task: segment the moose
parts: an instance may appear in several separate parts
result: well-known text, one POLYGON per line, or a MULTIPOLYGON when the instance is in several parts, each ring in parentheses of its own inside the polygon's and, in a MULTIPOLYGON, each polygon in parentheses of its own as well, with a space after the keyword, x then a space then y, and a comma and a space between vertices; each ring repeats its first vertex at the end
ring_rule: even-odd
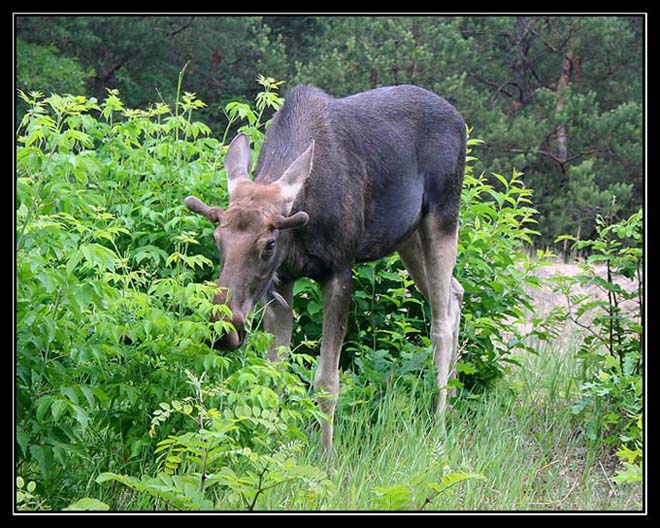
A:
POLYGON ((221 271, 214 303, 230 306, 234 331, 227 332, 217 341, 218 349, 236 350, 246 338, 245 321, 257 302, 266 301, 263 327, 275 337, 267 359, 278 360, 277 349, 290 344, 293 325, 292 298, 294 281, 305 276, 319 282, 323 295, 322 337, 319 362, 314 381, 319 406, 327 417, 320 428, 323 453, 332 454, 334 412, 339 390, 339 360, 347 325, 352 286, 352 266, 356 263, 376 260, 397 251, 415 284, 431 306, 431 339, 439 389, 434 410, 441 416, 446 408, 448 378, 456 360, 459 318, 463 289, 453 277, 457 248, 460 198, 465 165, 466 127, 461 114, 443 98, 418 86, 400 85, 374 89, 337 99, 314 87, 301 85, 291 88, 264 137, 253 180, 249 179, 252 158, 248 136, 240 132, 231 142, 224 161, 230 202, 226 209, 208 206, 192 195, 185 198, 185 206, 216 224, 213 235, 220 254, 221 271))

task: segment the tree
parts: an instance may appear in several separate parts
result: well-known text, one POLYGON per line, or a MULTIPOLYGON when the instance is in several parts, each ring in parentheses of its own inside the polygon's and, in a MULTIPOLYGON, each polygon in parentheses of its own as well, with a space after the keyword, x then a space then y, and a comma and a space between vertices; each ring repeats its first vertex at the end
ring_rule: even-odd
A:
MULTIPOLYGON (((172 105, 179 72, 187 64, 184 89, 195 93, 209 105, 203 116, 212 127, 225 128, 224 104, 231 100, 251 100, 255 95, 258 73, 288 81, 283 90, 298 83, 313 84, 338 97, 380 86, 405 83, 418 84, 443 96, 457 108, 486 144, 480 149, 483 165, 504 173, 512 166, 525 173, 525 183, 536 191, 535 202, 540 211, 541 243, 550 245, 558 234, 570 231, 589 238, 594 233, 593 214, 628 216, 641 204, 643 189, 642 138, 643 18, 615 16, 567 17, 537 15, 473 17, 356 16, 344 17, 274 16, 128 16, 124 17, 20 16, 15 21, 21 43, 50 50, 42 74, 54 87, 68 81, 78 88, 86 80, 88 94, 103 100, 107 88, 118 88, 128 107, 142 106, 161 98, 172 105), (57 60, 75 62, 61 62, 72 74, 58 74, 57 60)), ((19 79, 22 83, 31 70, 19 52, 19 79)))
POLYGON ((171 104, 175 97, 178 74, 187 63, 185 83, 189 90, 196 92, 209 105, 212 124, 223 116, 216 105, 237 98, 252 99, 257 90, 255 80, 259 73, 266 72, 272 76, 284 76, 286 62, 281 39, 270 39, 270 28, 258 17, 143 16, 22 16, 17 18, 17 32, 21 39, 40 45, 52 42, 65 56, 72 57, 91 72, 87 85, 87 93, 100 99, 106 97, 108 88, 118 88, 126 104, 131 107, 142 106, 160 98, 171 104))
POLYGON ((579 230, 588 237, 594 233, 593 212, 628 215, 640 205, 642 192, 642 41, 640 37, 641 18, 603 17, 491 17, 465 19, 462 31, 479 49, 480 59, 468 75, 488 91, 495 111, 468 121, 481 130, 488 145, 486 156, 497 170, 512 164, 525 170, 527 183, 537 191, 537 205, 541 212, 540 222, 547 244, 560 232, 579 230))
MULTIPOLYGON (((53 46, 43 46, 26 42, 19 37, 16 41, 16 87, 24 91, 40 91, 45 94, 52 92, 59 93, 84 93, 86 81, 93 75, 92 69, 84 69, 77 59, 59 55, 57 49, 53 46)), ((17 115, 21 115, 25 112, 26 107, 22 100, 17 99, 17 115)))

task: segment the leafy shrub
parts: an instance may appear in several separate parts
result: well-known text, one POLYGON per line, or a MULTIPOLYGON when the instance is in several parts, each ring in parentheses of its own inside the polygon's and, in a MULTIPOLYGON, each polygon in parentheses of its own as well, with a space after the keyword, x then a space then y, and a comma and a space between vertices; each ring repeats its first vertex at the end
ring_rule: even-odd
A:
POLYGON ((159 470, 155 476, 136 477, 108 472, 100 474, 96 482, 117 481, 164 504, 168 508, 201 510, 216 509, 256 509, 260 498, 267 496, 271 489, 287 483, 290 495, 288 509, 318 507, 319 502, 335 490, 325 472, 313 466, 298 463, 298 456, 308 441, 300 426, 310 419, 322 420, 322 415, 308 394, 307 387, 290 369, 289 360, 302 364, 304 356, 294 355, 287 361, 271 363, 263 359, 270 340, 259 334, 251 342, 261 346, 249 346, 242 360, 233 362, 224 357, 224 378, 211 387, 187 371, 190 386, 194 386, 195 396, 169 402, 161 402, 153 414, 151 434, 155 435, 162 424, 176 415, 187 419, 177 431, 159 442, 153 454, 159 454, 159 470))
MULTIPOLYGON (((16 40, 16 85, 22 89, 38 90, 42 92, 69 93, 85 93, 86 81, 94 75, 94 70, 90 68, 84 68, 76 58, 60 55, 57 49, 52 45, 44 46, 26 41, 19 37, 16 40)), ((18 119, 22 118, 28 106, 23 100, 19 100, 17 106, 17 115, 18 119)))
MULTIPOLYGON (((518 326, 534 309, 529 288, 540 288, 540 280, 533 271, 544 263, 545 253, 538 251, 535 258, 529 258, 529 250, 533 247, 532 236, 540 234, 529 226, 537 223, 534 217, 538 213, 531 205, 532 190, 526 187, 521 173, 513 169, 510 178, 494 173, 490 179, 483 172, 478 176, 474 175, 473 163, 477 161, 469 152, 462 198, 461 219, 455 275, 465 289, 461 331, 463 354, 458 369, 466 386, 476 388, 487 387, 505 371, 507 363, 517 363, 510 355, 518 347, 533 353, 537 351, 529 345, 529 337, 547 338, 549 329, 536 320, 534 330, 528 336, 518 326)), ((470 139, 468 145, 479 144, 480 140, 470 139)))
POLYGON ((18 476, 16 479, 16 488, 15 499, 16 509, 21 510, 48 510, 49 507, 36 491, 37 485, 34 481, 30 481, 26 484, 22 477, 18 476))
POLYGON ((642 432, 643 424, 641 414, 637 420, 636 429, 629 429, 634 433, 621 439, 632 447, 624 444, 616 453, 624 467, 613 479, 617 484, 643 482, 643 468, 642 468, 643 454, 642 449, 643 445, 642 432))
POLYGON ((437 502, 444 494, 451 494, 455 492, 455 486, 462 482, 470 480, 487 481, 486 477, 482 474, 451 469, 442 453, 438 452, 430 467, 424 471, 408 475, 400 482, 393 485, 376 487, 372 488, 372 495, 371 505, 374 510, 424 510, 430 505, 437 502))
MULTIPOLYGON (((208 323, 212 306, 215 252, 211 244, 201 244, 197 232, 210 239, 211 226, 185 211, 181 197, 194 193, 221 203, 225 198, 221 165, 226 146, 212 137, 208 127, 191 116, 205 105, 191 93, 181 93, 181 76, 175 108, 159 103, 144 110, 126 109, 116 91, 110 90, 102 103, 90 97, 18 92, 28 109, 17 130, 16 178, 16 310, 17 464, 24 477, 38 476, 45 489, 60 490, 54 508, 65 506, 68 498, 86 495, 92 484, 91 473, 100 469, 132 471, 156 446, 148 436, 150 412, 161 402, 185 397, 184 371, 209 372, 212 384, 228 367, 209 345, 224 322, 208 323)), ((257 141, 262 133, 264 112, 282 101, 272 93, 277 84, 271 79, 259 78, 264 90, 254 110, 247 105, 241 110, 227 109, 256 117, 245 129, 257 141)))
MULTIPOLYGON (((579 241, 571 236, 561 236, 558 240, 571 240, 575 249, 586 250, 591 254, 580 265, 582 272, 574 277, 557 277, 555 288, 566 296, 566 316, 584 332, 579 354, 583 364, 583 381, 579 399, 572 408, 574 414, 582 420, 588 439, 603 440, 609 445, 622 444, 623 453, 639 453, 638 472, 641 476, 641 446, 643 394, 643 346, 642 335, 644 279, 642 237, 643 216, 640 210, 628 218, 615 222, 610 218, 596 217, 596 239, 579 241), (574 293, 574 286, 593 287, 601 294, 595 297, 589 294, 574 293), (605 264, 604 274, 598 266, 601 262, 605 264), (624 279, 632 281, 627 288, 623 283, 624 279)), ((628 456, 628 465, 638 456, 628 456)))

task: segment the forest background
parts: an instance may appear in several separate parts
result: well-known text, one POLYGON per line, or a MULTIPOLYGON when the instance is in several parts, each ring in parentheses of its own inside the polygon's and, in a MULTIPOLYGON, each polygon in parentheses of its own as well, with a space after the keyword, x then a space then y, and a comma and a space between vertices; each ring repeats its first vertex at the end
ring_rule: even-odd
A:
MULTIPOLYGON (((199 115, 213 129, 225 130, 224 106, 230 101, 252 101, 260 88, 255 81, 258 73, 285 81, 282 92, 299 83, 312 84, 338 97, 385 85, 408 83, 422 86, 443 96, 458 108, 485 144, 480 150, 481 160, 495 172, 516 169, 524 174, 525 185, 534 189, 541 235, 534 244, 562 251, 567 244, 551 247, 557 235, 570 233, 583 240, 595 236, 595 217, 599 214, 616 220, 629 216, 641 205, 643 193, 643 16, 192 16, 16 16, 16 68, 18 89, 83 95, 104 99, 108 89, 118 89, 126 106, 139 107, 156 100, 174 102, 178 73, 187 62, 186 88, 208 104, 199 115)), ((19 119, 25 109, 25 102, 17 101, 19 119)))

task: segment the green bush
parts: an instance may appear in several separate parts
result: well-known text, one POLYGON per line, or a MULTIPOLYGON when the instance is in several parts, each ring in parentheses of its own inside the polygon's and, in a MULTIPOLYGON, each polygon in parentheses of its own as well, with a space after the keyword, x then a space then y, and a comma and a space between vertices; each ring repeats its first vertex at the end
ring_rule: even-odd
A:
MULTIPOLYGON (((519 325, 535 311, 529 288, 540 288, 540 281, 534 271, 544 264, 545 253, 536 251, 536 258, 528 256, 533 247, 532 237, 540 234, 529 226, 537 223, 535 219, 537 212, 531 205, 532 190, 526 187, 521 173, 513 169, 510 178, 493 172, 489 179, 483 171, 478 177, 473 174, 475 158, 469 152, 463 191, 457 262, 455 275, 465 289, 461 328, 462 360, 457 369, 467 385, 475 388, 488 386, 505 372, 507 364, 516 364, 511 352, 520 348, 535 354, 536 349, 530 345, 530 337, 546 338, 552 335, 552 329, 539 319, 534 319, 534 328, 528 336, 519 325)), ((468 140, 468 145, 478 144, 479 140, 468 140)))
MULTIPOLYGON (((76 58, 60 55, 57 49, 53 45, 45 46, 28 42, 19 37, 16 40, 16 86, 20 89, 33 91, 80 94, 86 92, 86 83, 94 74, 93 68, 84 68, 76 58)), ((28 107, 25 101, 19 99, 17 103, 17 116, 20 121, 28 107)))
POLYGON ((136 477, 108 472, 98 475, 97 482, 117 481, 154 499, 156 507, 161 503, 168 508, 200 510, 220 509, 225 510, 256 509, 260 498, 266 497, 272 489, 287 483, 290 495, 287 509, 315 509, 325 497, 334 492, 334 486, 325 473, 317 467, 299 462, 299 457, 308 440, 300 427, 311 419, 322 420, 322 414, 308 395, 307 387, 291 369, 289 360, 303 366, 307 359, 297 353, 286 361, 271 363, 263 358, 270 342, 264 334, 258 334, 239 361, 223 358, 223 379, 210 387, 204 381, 205 374, 197 378, 187 370, 188 383, 194 387, 194 395, 169 402, 161 402, 154 412, 150 434, 155 437, 162 425, 176 416, 186 420, 177 430, 159 442, 153 454, 158 454, 156 475, 136 477))
MULTIPOLYGON (((61 490, 51 505, 54 509, 67 505, 67 499, 89 493, 97 471, 136 470, 155 448, 155 440, 149 439, 150 415, 160 402, 186 397, 185 371, 210 373, 210 384, 220 380, 228 367, 209 346, 222 323, 209 324, 217 272, 213 244, 200 244, 199 234, 210 240, 211 226, 185 209, 181 198, 189 194, 211 197, 214 203, 225 199, 222 157, 227 147, 211 136, 211 129, 191 116, 205 105, 191 93, 181 93, 181 79, 175 108, 159 103, 144 110, 126 109, 115 90, 101 103, 93 98, 18 92, 28 109, 18 128, 16 159, 16 312, 17 461, 20 474, 38 481, 47 490, 61 490)), ((259 120, 265 108, 279 104, 271 79, 259 78, 264 90, 255 107, 227 108, 228 117, 242 111, 249 122, 245 130, 258 142, 264 125, 259 120)), ((175 420, 163 427, 165 433, 177 424, 175 420)))
POLYGON ((562 236, 558 240, 571 240, 575 249, 588 251, 589 255, 580 265, 581 273, 573 277, 557 277, 555 288, 565 296, 567 306, 565 314, 583 333, 579 356, 582 360, 583 368, 580 396, 571 410, 580 420, 588 438, 593 441, 602 441, 610 445, 621 445, 621 452, 639 454, 628 458, 628 465, 639 456, 637 471, 641 476, 641 456, 643 393, 643 293, 644 289, 642 236, 643 216, 640 210, 627 218, 616 222, 611 218, 595 217, 597 236, 591 240, 577 240, 571 236, 562 236), (594 287, 599 295, 575 292, 576 287, 594 287), (631 281, 626 288, 624 280, 631 281))

